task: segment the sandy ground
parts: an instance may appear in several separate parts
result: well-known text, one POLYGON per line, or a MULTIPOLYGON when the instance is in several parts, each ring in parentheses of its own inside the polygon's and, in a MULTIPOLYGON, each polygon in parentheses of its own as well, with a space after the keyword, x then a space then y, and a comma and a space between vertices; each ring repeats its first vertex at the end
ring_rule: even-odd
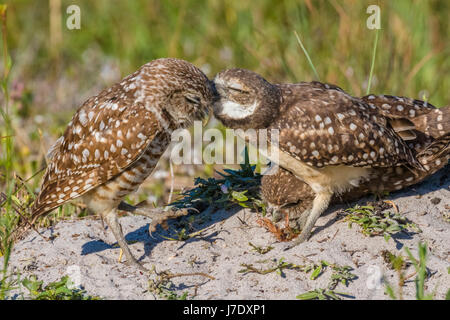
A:
MULTIPOLYGON (((284 270, 281 275, 275 272, 263 275, 255 273, 239 273, 244 267, 240 264, 251 264, 258 269, 269 269, 281 258, 290 263, 301 264, 317 263, 322 260, 341 265, 350 265, 358 278, 346 287, 340 283, 335 290, 347 293, 357 299, 390 299, 384 292, 384 285, 379 283, 382 276, 396 287, 398 276, 388 266, 381 254, 386 249, 393 253, 407 255, 403 247, 408 246, 417 258, 417 243, 424 240, 429 246, 428 266, 430 275, 426 283, 427 292, 436 291, 436 299, 443 299, 450 286, 450 227, 448 219, 443 217, 450 213, 450 169, 449 165, 424 183, 397 193, 392 194, 389 198, 397 204, 400 212, 422 229, 423 233, 409 234, 399 234, 387 242, 381 236, 365 237, 356 224, 350 229, 337 212, 345 206, 333 206, 319 219, 311 240, 285 252, 283 243, 277 242, 274 236, 256 223, 257 215, 247 210, 228 212, 221 211, 211 214, 207 212, 195 218, 203 223, 191 223, 195 230, 206 229, 199 235, 186 241, 173 241, 163 238, 173 236, 176 229, 183 225, 180 221, 170 221, 168 231, 160 227, 150 236, 148 232, 148 217, 128 216, 120 218, 127 240, 135 243, 130 245, 135 256, 149 269, 154 266, 157 273, 166 270, 173 274, 184 273, 202 273, 212 276, 214 280, 201 275, 175 277, 171 279, 173 292, 180 295, 188 291, 188 298, 201 299, 294 299, 297 295, 313 289, 327 287, 332 272, 329 268, 315 280, 310 280, 310 274, 295 270, 284 270), (263 247, 274 246, 272 250, 265 254, 256 253, 248 243, 263 247)), ((45 283, 57 280, 68 274, 90 294, 107 299, 159 299, 159 295, 149 289, 149 281, 159 278, 155 273, 145 274, 131 267, 117 263, 119 250, 111 233, 104 229, 100 220, 88 219, 84 220, 59 222, 54 228, 42 231, 45 236, 55 236, 54 241, 46 241, 33 231, 14 247, 10 266, 12 271, 19 271, 24 277, 33 274, 45 283)), ((415 299, 414 276, 407 280, 404 289, 404 299, 415 299)), ((405 275, 413 274, 414 268, 409 265, 405 275)), ((367 198, 358 202, 364 204, 371 199, 367 198)))

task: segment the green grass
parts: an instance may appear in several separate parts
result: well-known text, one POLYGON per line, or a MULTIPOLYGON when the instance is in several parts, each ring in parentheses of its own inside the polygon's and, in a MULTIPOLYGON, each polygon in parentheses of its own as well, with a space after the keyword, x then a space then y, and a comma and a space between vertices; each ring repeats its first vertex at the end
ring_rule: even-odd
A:
POLYGON ((241 264, 243 268, 237 272, 244 274, 251 273, 256 273, 262 275, 266 275, 275 272, 282 277, 287 277, 283 270, 293 270, 306 273, 310 273, 309 280, 314 281, 324 273, 327 268, 333 270, 326 288, 319 288, 297 295, 296 298, 302 300, 339 300, 343 297, 351 297, 349 294, 340 292, 335 290, 338 285, 341 284, 347 287, 353 280, 357 279, 357 276, 350 272, 354 269, 349 266, 342 266, 332 263, 323 260, 317 263, 313 263, 304 265, 299 265, 292 263, 286 262, 284 258, 277 259, 264 260, 260 263, 269 262, 269 268, 263 269, 256 267, 252 264, 241 264))
POLYGON ((91 296, 87 294, 85 290, 80 289, 72 288, 72 284, 70 278, 67 276, 62 277, 59 281, 52 282, 43 287, 43 281, 39 281, 35 276, 31 276, 28 278, 23 279, 21 283, 28 291, 30 295, 32 300, 100 300, 100 298, 96 296, 91 296))
POLYGON ((1 159, 1 163, 4 170, 3 176, 5 181, 5 192, 0 193, 0 256, 3 256, 3 263, 1 271, 0 290, 0 300, 4 299, 8 291, 11 287, 11 282, 7 270, 8 265, 13 244, 12 234, 17 222, 17 217, 14 213, 12 207, 12 195, 14 187, 14 180, 12 174, 14 160, 13 147, 13 141, 14 133, 12 129, 9 113, 9 95, 8 86, 10 66, 10 60, 8 52, 6 34, 7 36, 6 18, 7 6, 1 4, 0 9, 0 17, 1 21, 3 50, 2 49, 3 61, 3 75, 1 81, 1 86, 4 97, 4 102, 0 114, 3 120, 4 126, 0 132, 0 141, 3 151, 1 159))
POLYGON ((159 297, 160 299, 169 300, 186 300, 189 298, 194 298, 197 293, 197 285, 194 285, 194 293, 189 296, 188 298, 189 292, 185 290, 180 296, 176 292, 176 287, 172 280, 173 278, 191 276, 200 276, 211 280, 215 280, 215 278, 208 274, 200 272, 190 273, 182 273, 174 274, 167 270, 157 272, 154 265, 151 270, 151 277, 149 281, 148 291, 159 297))
POLYGON ((314 65, 309 55, 300 38, 296 31, 294 31, 297 41, 305 55, 310 66, 313 71, 317 81, 320 81, 320 78, 314 65))
POLYGON ((376 55, 378 42, 379 34, 379 29, 377 29, 374 42, 373 49, 372 61, 370 71, 367 88, 366 93, 367 96, 370 93, 372 80, 373 76, 373 71, 374 71, 376 55))
POLYGON ((387 242, 393 234, 394 235, 400 232, 412 232, 416 233, 421 232, 420 228, 415 224, 411 222, 405 217, 399 213, 392 212, 380 209, 377 209, 373 206, 365 206, 355 205, 355 207, 346 209, 346 214, 345 219, 348 223, 349 228, 351 228, 353 224, 359 225, 363 234, 367 236, 377 236, 382 235, 387 242))
MULTIPOLYGON (((430 300, 435 299, 436 294, 434 291, 430 293, 426 293, 425 286, 426 281, 429 276, 427 266, 426 267, 428 252, 428 247, 426 243, 419 242, 418 247, 418 252, 419 258, 415 258, 411 252, 406 246, 404 250, 407 255, 407 259, 401 255, 396 255, 388 253, 387 257, 391 263, 391 267, 397 272, 398 278, 398 284, 396 289, 385 279, 385 288, 386 292, 391 299, 403 299, 403 287, 407 279, 415 275, 414 281, 415 285, 415 298, 418 300, 430 300), (405 274, 406 264, 408 263, 412 264, 415 270, 413 274, 408 276, 405 274)), ((450 289, 448 289, 445 299, 448 299, 450 289)))

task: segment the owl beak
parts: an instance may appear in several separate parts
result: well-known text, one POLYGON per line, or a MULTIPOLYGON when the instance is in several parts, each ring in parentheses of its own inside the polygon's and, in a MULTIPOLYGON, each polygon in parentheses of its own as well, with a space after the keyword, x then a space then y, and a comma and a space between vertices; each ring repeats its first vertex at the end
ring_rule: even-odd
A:
POLYGON ((205 127, 209 123, 211 116, 212 111, 210 106, 209 105, 207 115, 202 120, 202 126, 205 127))
POLYGON ((216 86, 214 82, 210 80, 209 83, 211 87, 212 93, 211 105, 210 103, 208 106, 207 115, 208 116, 204 118, 203 123, 204 128, 209 122, 213 113, 213 106, 220 100, 220 96, 218 93, 216 86))
POLYGON ((218 95, 217 89, 215 83, 215 82, 210 80, 211 89, 212 89, 214 99, 213 97, 213 101, 214 100, 218 99, 219 93, 218 95))

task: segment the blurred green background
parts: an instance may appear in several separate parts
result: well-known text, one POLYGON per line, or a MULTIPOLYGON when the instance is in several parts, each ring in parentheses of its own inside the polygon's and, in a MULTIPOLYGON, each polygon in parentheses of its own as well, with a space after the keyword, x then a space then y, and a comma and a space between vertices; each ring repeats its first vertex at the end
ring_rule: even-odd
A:
MULTIPOLYGON (((399 95, 428 100, 438 107, 449 104, 450 66, 449 26, 450 4, 449 0, 357 1, 344 0, 316 1, 309 0, 299 1, 244 0, 234 1, 149 1, 139 0, 125 1, 111 0, 79 1, 59 0, 37 1, 16 0, 7 2, 7 41, 12 67, 0 97, 1 106, 6 110, 6 91, 9 98, 8 111, 13 137, 0 140, 0 172, 11 171, 26 180, 44 166, 44 153, 63 131, 77 107, 86 99, 132 72, 145 63, 158 57, 177 57, 190 61, 202 69, 209 77, 226 68, 239 67, 252 69, 274 82, 290 82, 315 80, 314 74, 293 32, 298 33, 312 60, 322 81, 336 84, 355 96, 365 95, 369 76, 376 31, 366 28, 367 6, 374 4, 379 5, 381 12, 381 25, 371 89, 372 93, 399 95), (77 4, 81 10, 81 30, 69 30, 66 26, 67 6, 77 4), (11 141, 12 152, 6 160, 7 141, 11 141)), ((165 188, 152 180, 152 192, 157 198, 166 193, 165 188)), ((27 181, 34 191, 38 187, 41 174, 27 181)), ((4 119, 0 118, 0 137, 6 135, 4 119)), ((192 178, 180 180, 180 185, 192 184, 192 178)), ((5 182, 0 175, 0 191, 5 182)), ((191 170, 187 176, 197 174, 191 170)), ((206 175, 213 171, 206 168, 206 175)))

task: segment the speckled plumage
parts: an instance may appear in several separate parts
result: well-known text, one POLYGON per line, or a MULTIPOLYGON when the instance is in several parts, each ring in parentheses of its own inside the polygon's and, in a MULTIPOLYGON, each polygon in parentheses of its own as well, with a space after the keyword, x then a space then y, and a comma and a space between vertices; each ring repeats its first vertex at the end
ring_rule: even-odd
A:
MULTIPOLYGON (((382 96, 371 95, 360 99, 351 96, 338 87, 318 82, 291 84, 271 84, 255 73, 241 69, 231 69, 218 74, 215 79, 216 88, 221 98, 214 106, 215 116, 231 128, 279 129, 280 166, 292 173, 292 178, 301 180, 297 182, 289 181, 289 174, 280 173, 280 178, 267 176, 262 180, 270 181, 280 199, 276 199, 278 204, 291 198, 300 198, 302 207, 307 203, 311 204, 311 209, 306 211, 306 218, 302 223, 303 231, 294 245, 307 239, 315 222, 333 198, 370 190, 376 181, 383 182, 381 189, 399 189, 430 174, 437 166, 436 162, 432 167, 427 162, 426 157, 433 158, 433 155, 419 154, 442 133, 448 133, 449 112, 443 113, 427 103, 402 97, 382 96), (293 189, 286 188, 285 183, 292 183, 300 189, 297 195, 293 189), (430 128, 431 121, 437 125, 435 129, 430 128), (238 110, 244 110, 244 116, 240 116, 238 110), (247 111, 250 107, 253 111, 250 115, 247 111), (297 196, 303 194, 303 198, 297 196)), ((439 141, 433 147, 444 145, 449 142, 439 141)), ((268 195, 273 194, 268 186, 268 195)), ((434 159, 441 162, 445 159, 434 159)))
POLYGON ((195 120, 201 120, 210 108, 214 94, 212 85, 206 76, 197 68, 191 64, 182 60, 167 58, 152 61, 144 65, 140 69, 109 88, 90 98, 78 109, 65 131, 48 153, 48 166, 42 182, 41 190, 34 204, 32 216, 34 220, 68 201, 82 196, 89 208, 103 216, 112 211, 116 211, 119 204, 126 195, 136 190, 139 186, 150 174, 170 142, 171 134, 175 129, 187 127, 195 120))
MULTIPOLYGON (((405 166, 400 166, 384 168, 374 168, 368 180, 347 192, 333 197, 332 203, 353 201, 367 194, 381 194, 400 190, 404 188, 422 181, 446 165, 450 157, 450 133, 445 134, 445 129, 449 133, 450 126, 449 117, 450 119, 449 107, 437 109, 428 104, 425 111, 420 107, 425 102, 402 97, 368 95, 362 99, 379 108, 383 107, 382 112, 391 117, 388 122, 394 121, 394 129, 408 131, 408 145, 415 153, 417 158, 426 170, 420 170, 405 166), (390 109, 387 105, 396 105, 400 98, 405 104, 404 114, 395 113, 395 118, 384 109, 390 109), (412 116, 409 110, 417 110, 416 116, 412 116), (439 123, 442 130, 437 129, 439 123), (409 119, 409 123, 405 119, 409 119)), ((275 174, 263 176, 261 183, 261 195, 271 211, 279 216, 288 214, 290 218, 295 220, 311 205, 314 198, 314 192, 308 185, 283 168, 279 168, 275 174)))

